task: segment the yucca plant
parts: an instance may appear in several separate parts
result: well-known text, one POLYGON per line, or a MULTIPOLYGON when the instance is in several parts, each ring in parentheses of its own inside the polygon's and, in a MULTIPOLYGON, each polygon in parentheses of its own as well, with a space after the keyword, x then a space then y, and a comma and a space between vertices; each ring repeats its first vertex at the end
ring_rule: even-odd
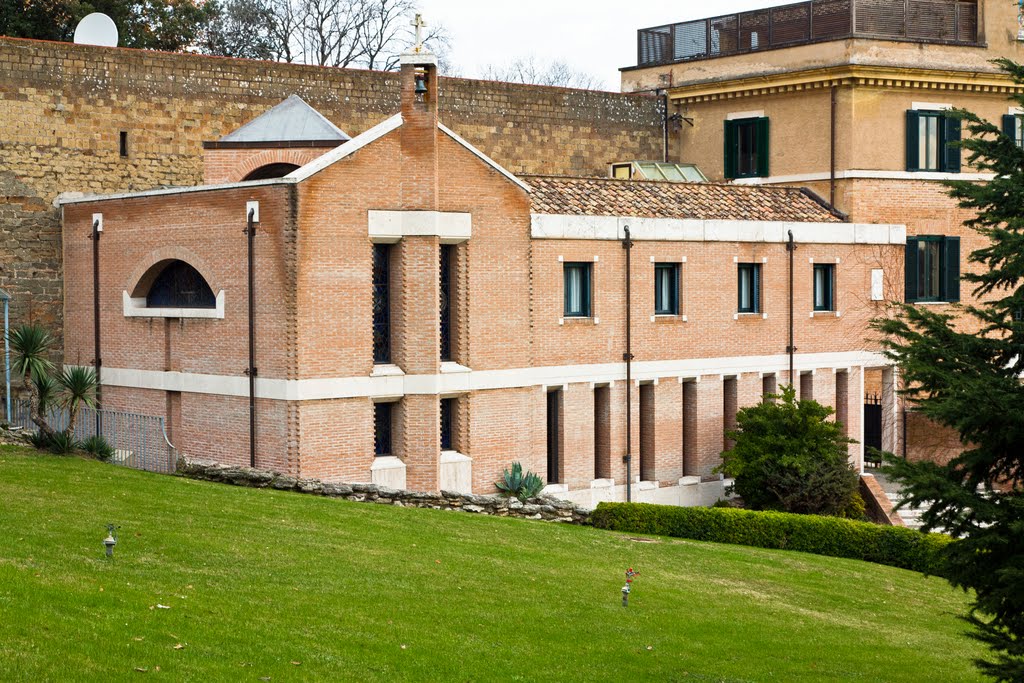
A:
POLYGON ((49 439, 49 449, 56 454, 68 454, 80 448, 80 443, 75 439, 73 435, 67 432, 57 432, 49 439))
POLYGON ((31 396, 31 419, 46 439, 51 440, 55 432, 47 422, 40 398, 39 383, 50 377, 53 365, 48 356, 53 339, 45 329, 36 325, 22 325, 8 334, 10 348, 13 353, 12 370, 21 377, 31 396))
POLYGON ((74 434, 76 423, 80 410, 84 406, 92 408, 96 406, 96 395, 98 384, 96 374, 93 368, 77 366, 71 366, 64 369, 57 379, 64 392, 60 403, 69 410, 68 424, 65 430, 65 434, 74 434))
POLYGON ((99 460, 104 461, 108 461, 112 459, 115 454, 115 448, 101 435, 94 435, 84 440, 81 444, 82 449, 91 454, 99 460))
POLYGON ((509 497, 514 496, 523 502, 538 495, 544 487, 544 481, 535 473, 528 471, 524 474, 521 464, 513 461, 511 471, 505 468, 502 480, 494 483, 501 493, 509 497))

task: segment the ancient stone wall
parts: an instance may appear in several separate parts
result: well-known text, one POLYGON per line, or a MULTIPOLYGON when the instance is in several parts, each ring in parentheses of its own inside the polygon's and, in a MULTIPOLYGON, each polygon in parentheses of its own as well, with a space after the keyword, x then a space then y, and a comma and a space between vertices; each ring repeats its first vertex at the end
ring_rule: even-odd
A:
MULTIPOLYGON (((60 215, 51 202, 62 192, 111 193, 202 182, 202 141, 218 139, 294 93, 299 95, 349 134, 355 136, 396 111, 400 105, 397 74, 0 38, 0 228, 4 239, 0 249, 0 287, 12 293, 12 325, 34 319, 61 333, 60 215)), ((655 97, 455 79, 440 79, 440 117, 443 122, 513 172, 604 176, 608 161, 662 158, 663 136, 661 102, 655 97)))

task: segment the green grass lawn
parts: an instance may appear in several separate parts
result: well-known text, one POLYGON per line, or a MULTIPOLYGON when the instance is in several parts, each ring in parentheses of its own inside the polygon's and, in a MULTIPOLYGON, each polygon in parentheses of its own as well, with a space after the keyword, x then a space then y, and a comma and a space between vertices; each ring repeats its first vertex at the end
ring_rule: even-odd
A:
POLYGON ((134 471, 81 459, 34 455, 20 448, 2 447, 0 457, 0 681, 166 678, 215 680, 492 681, 789 681, 812 680, 900 681, 979 680, 969 661, 983 653, 954 615, 963 613, 967 599, 940 580, 893 568, 826 557, 666 539, 647 544, 616 533, 538 522, 346 502, 288 493, 232 487, 134 471), (122 525, 113 562, 105 559, 101 543, 107 521, 122 525), (629 565, 640 571, 628 609, 621 607, 620 589, 629 565))

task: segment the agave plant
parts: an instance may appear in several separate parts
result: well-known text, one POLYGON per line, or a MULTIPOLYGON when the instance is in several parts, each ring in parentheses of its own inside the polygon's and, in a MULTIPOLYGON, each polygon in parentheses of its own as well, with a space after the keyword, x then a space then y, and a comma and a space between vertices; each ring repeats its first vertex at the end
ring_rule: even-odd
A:
POLYGON ((70 435, 74 433, 78 415, 82 406, 93 408, 96 404, 97 378, 94 369, 77 366, 71 366, 64 369, 57 380, 63 390, 61 404, 69 410, 69 418, 65 433, 70 435))
POLYGON ((44 328, 34 325, 22 325, 9 333, 8 338, 10 347, 13 352, 12 370, 21 377, 31 396, 31 419, 47 439, 52 439, 54 431, 46 421, 44 410, 40 400, 40 382, 44 382, 54 367, 48 356, 54 339, 44 328))
POLYGON ((505 469, 503 473, 503 479, 494 485, 505 495, 509 497, 515 496, 522 502, 539 495, 544 486, 544 481, 535 473, 528 471, 524 474, 522 466, 519 462, 513 462, 511 470, 505 469))

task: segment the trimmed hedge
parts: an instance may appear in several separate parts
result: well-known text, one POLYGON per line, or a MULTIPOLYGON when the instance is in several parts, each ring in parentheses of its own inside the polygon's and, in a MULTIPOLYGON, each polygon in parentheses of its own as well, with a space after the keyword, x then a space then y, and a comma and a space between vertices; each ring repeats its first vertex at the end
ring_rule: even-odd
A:
POLYGON ((763 548, 793 550, 827 556, 855 559, 938 575, 943 573, 942 549, 953 540, 942 534, 926 534, 904 527, 885 526, 833 517, 775 512, 758 512, 739 509, 666 506, 642 503, 611 503, 601 502, 592 514, 591 523, 597 528, 626 532, 659 535, 703 541, 743 545, 763 548))

